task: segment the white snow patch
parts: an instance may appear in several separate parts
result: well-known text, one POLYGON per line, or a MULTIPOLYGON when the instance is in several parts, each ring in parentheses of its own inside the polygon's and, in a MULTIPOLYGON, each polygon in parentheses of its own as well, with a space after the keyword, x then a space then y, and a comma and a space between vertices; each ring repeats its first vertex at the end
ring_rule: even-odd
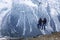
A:
POLYGON ((31 7, 39 7, 31 1, 29 0, 24 0, 19 2, 21 3, 19 4, 23 4, 22 3, 27 5, 31 7))
POLYGON ((58 15, 58 14, 54 8, 51 8, 51 15, 54 16, 58 15))

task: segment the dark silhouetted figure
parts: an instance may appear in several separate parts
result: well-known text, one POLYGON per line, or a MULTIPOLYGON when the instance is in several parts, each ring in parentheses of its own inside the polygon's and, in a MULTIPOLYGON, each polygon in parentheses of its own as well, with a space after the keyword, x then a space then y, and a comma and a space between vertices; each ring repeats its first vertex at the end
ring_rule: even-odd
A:
POLYGON ((46 18, 44 18, 42 26, 43 26, 43 29, 45 29, 45 27, 47 23, 47 22, 46 18))
POLYGON ((40 25, 41 26, 42 26, 42 22, 41 24, 42 20, 41 17, 38 21, 38 29, 40 25))
POLYGON ((41 17, 38 22, 38 26, 37 24, 38 28, 46 30, 45 29, 45 27, 47 22, 46 18, 42 19, 41 17))

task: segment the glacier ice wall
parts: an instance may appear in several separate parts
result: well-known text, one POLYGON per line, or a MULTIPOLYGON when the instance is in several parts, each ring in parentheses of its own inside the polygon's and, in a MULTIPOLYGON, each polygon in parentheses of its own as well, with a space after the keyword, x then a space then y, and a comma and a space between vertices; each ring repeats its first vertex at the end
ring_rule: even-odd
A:
POLYGON ((15 37, 33 37, 39 35, 51 34, 53 32, 60 32, 60 2, 59 4, 60 1, 58 0, 17 0, 19 1, 15 0, 11 1, 13 0, 6 1, 8 0, 4 1, 1 0, 0 3, 0 37, 6 37, 4 36, 15 37), (47 25, 44 27, 47 29, 44 30, 38 29, 37 25, 38 23, 39 18, 46 18, 47 20, 47 25), (4 5, 3 6, 3 4, 4 4, 4 5))

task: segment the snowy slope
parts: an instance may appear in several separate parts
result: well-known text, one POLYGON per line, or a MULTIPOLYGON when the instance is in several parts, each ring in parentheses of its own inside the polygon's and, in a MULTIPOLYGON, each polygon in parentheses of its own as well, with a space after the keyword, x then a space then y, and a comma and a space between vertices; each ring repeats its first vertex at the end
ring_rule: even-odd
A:
POLYGON ((60 10, 59 12, 60 8, 58 7, 60 7, 59 4, 59 0, 55 1, 57 0, 46 0, 48 1, 44 0, 39 0, 41 1, 37 0, 36 1, 32 0, 20 0, 16 1, 18 0, 12 0, 14 1, 9 0, 9 2, 6 1, 8 0, 4 1, 1 1, 0 4, 0 31, 1 29, 0 34, 1 36, 5 36, 16 37, 31 37, 39 35, 51 34, 53 32, 60 32, 60 17, 59 19, 60 15, 60 10), (46 18, 47 20, 47 25, 45 26, 46 28, 46 30, 42 30, 37 28, 38 21, 40 17, 42 18, 46 18), (5 3, 4 4, 4 5, 1 4, 5 3), (52 3, 51 4, 51 2, 52 2, 52 3), (54 5, 54 6, 53 7, 53 5, 54 5))

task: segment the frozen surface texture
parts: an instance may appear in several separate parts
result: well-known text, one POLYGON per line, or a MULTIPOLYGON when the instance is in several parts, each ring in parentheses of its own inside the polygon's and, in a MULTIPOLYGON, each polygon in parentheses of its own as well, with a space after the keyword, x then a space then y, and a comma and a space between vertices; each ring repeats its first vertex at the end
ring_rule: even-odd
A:
POLYGON ((4 36, 13 37, 33 37, 39 35, 51 34, 53 32, 60 32, 60 2, 59 4, 60 1, 58 0, 0 0, 0 37, 6 37, 4 36), (43 18, 41 19, 46 18, 47 20, 47 22, 45 26, 45 31, 43 28, 43 30, 37 27, 39 26, 37 26, 39 18, 43 18), (4 5, 3 6, 3 4, 4 4, 4 5))

